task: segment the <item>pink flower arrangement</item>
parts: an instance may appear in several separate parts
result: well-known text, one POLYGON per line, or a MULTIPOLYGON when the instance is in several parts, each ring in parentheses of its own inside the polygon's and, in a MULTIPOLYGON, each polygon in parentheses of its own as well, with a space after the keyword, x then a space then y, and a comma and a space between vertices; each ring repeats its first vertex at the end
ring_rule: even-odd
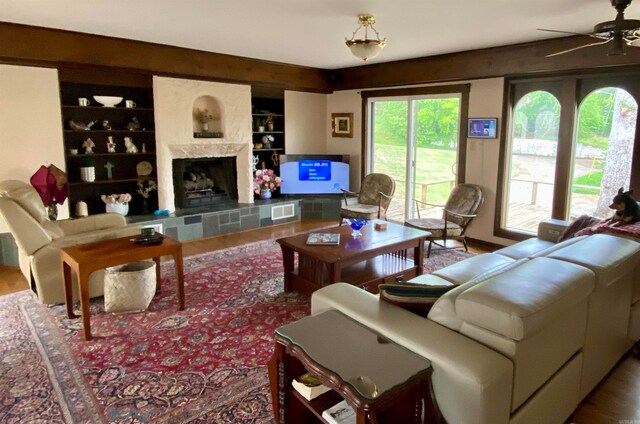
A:
POLYGON ((101 195, 101 198, 105 204, 109 204, 118 203, 126 204, 131 201, 132 197, 129 193, 124 193, 120 194, 101 195))
POLYGON ((277 176, 273 170, 269 169, 262 170, 256 170, 254 179, 253 183, 254 193, 259 194, 261 190, 265 189, 274 190, 281 186, 281 178, 277 176))

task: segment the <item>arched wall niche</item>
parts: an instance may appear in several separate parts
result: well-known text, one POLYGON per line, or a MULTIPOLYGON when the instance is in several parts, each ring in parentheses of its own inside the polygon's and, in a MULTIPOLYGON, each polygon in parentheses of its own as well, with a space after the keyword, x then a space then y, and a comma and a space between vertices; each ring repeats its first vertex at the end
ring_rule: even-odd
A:
POLYGON ((194 100, 192 108, 193 128, 193 133, 224 133, 222 126, 223 119, 221 102, 215 97, 210 95, 203 95, 198 97, 194 100))

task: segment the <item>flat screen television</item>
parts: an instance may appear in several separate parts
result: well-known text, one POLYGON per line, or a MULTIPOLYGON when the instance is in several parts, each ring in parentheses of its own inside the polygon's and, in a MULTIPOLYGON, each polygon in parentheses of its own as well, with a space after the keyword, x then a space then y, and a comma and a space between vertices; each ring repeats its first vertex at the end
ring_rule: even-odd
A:
POLYGON ((281 194, 341 194, 341 189, 349 190, 349 155, 332 155, 306 154, 292 155, 279 155, 280 161, 280 174, 282 181, 280 189, 281 194))
POLYGON ((470 118, 468 121, 468 138, 497 138, 497 118, 470 118))

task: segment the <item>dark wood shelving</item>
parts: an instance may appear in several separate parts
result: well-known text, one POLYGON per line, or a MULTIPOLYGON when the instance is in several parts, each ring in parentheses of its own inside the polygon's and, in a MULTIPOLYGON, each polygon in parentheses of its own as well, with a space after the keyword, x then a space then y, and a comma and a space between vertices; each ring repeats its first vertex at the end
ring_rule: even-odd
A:
POLYGON ((104 153, 82 154, 66 154, 67 158, 72 158, 76 157, 81 158, 101 157, 116 156, 139 156, 154 155, 155 157, 155 152, 139 152, 135 153, 121 152, 114 152, 112 153, 104 153))
MULTIPOLYGON (((69 198, 70 216, 74 215, 75 204, 79 201, 87 202, 89 214, 104 213, 104 202, 100 199, 101 195, 115 193, 130 193, 133 198, 130 204, 129 215, 142 214, 144 207, 142 197, 136 193, 140 179, 156 181, 156 149, 152 83, 149 76, 148 84, 129 86, 122 78, 114 79, 114 84, 110 85, 103 79, 91 84, 92 76, 89 72, 74 77, 61 79, 60 89, 62 122, 65 128, 63 132, 66 169, 69 181, 69 198), (107 107, 95 104, 93 98, 95 94, 123 97, 121 106, 107 107), (95 166, 96 181, 86 182, 80 180, 80 167, 95 166), (71 120, 82 122, 97 121, 94 128, 86 131, 70 129, 69 124, 71 120), (153 170, 150 176, 137 176, 137 165, 143 161, 151 163, 153 170), (126 153, 123 141, 125 137, 131 137, 139 152, 135 153, 126 153), (82 144, 89 137, 95 142, 94 153, 86 154, 82 144), (137 118, 142 129, 133 131, 125 129, 133 117, 137 118), (107 152, 107 145, 110 135, 116 144, 116 152, 107 152), (88 98, 92 104, 88 106, 81 106, 77 104, 79 98, 88 98), (124 100, 133 100, 137 106, 133 108, 124 107, 124 100), (107 121, 113 129, 109 130, 103 128, 103 121, 107 121), (78 154, 69 154, 70 149, 78 150, 78 154), (105 168, 108 163, 114 167, 105 168), (141 151, 144 144, 145 152, 141 151)), ((152 192, 148 202, 149 209, 157 209, 157 192, 152 192)))
POLYGON ((254 147, 253 151, 256 152, 263 152, 280 151, 284 151, 284 148, 279 148, 263 149, 265 148, 259 149, 255 149, 254 147))
POLYGON ((261 131, 263 132, 254 131, 253 134, 256 135, 261 135, 278 134, 284 134, 284 131, 261 131))
MULTIPOLYGON (((274 159, 274 155, 286 153, 285 116, 284 92, 263 89, 265 87, 252 87, 252 122, 253 126, 252 131, 253 155, 258 157, 257 168, 264 168, 273 170, 276 175, 280 176, 280 168, 278 158, 274 159), (258 148, 255 147, 263 144, 262 138, 269 135, 273 137, 272 147, 268 149, 262 147, 258 148), (265 121, 267 117, 273 117, 273 129, 269 131, 265 121), (257 131, 258 126, 264 126, 264 131, 257 131)), ((279 196, 279 190, 272 194, 276 197, 279 196)))
POLYGON ((74 130, 65 129, 64 132, 71 134, 93 134, 91 133, 108 134, 112 133, 115 134, 133 134, 131 135, 140 134, 152 134, 156 132, 153 130, 129 130, 125 129, 121 130, 74 130))

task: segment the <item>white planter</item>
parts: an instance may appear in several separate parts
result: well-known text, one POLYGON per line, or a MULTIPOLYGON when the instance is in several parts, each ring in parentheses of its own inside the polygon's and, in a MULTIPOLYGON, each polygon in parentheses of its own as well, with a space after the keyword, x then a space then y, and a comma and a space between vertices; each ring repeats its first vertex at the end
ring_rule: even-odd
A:
POLYGON ((95 167, 91 166, 93 167, 81 167, 80 170, 80 179, 85 182, 91 182, 95 181, 95 167))
POLYGON ((113 212, 118 213, 124 216, 128 215, 129 208, 129 204, 117 203, 118 202, 114 203, 106 203, 105 206, 106 212, 113 212))

